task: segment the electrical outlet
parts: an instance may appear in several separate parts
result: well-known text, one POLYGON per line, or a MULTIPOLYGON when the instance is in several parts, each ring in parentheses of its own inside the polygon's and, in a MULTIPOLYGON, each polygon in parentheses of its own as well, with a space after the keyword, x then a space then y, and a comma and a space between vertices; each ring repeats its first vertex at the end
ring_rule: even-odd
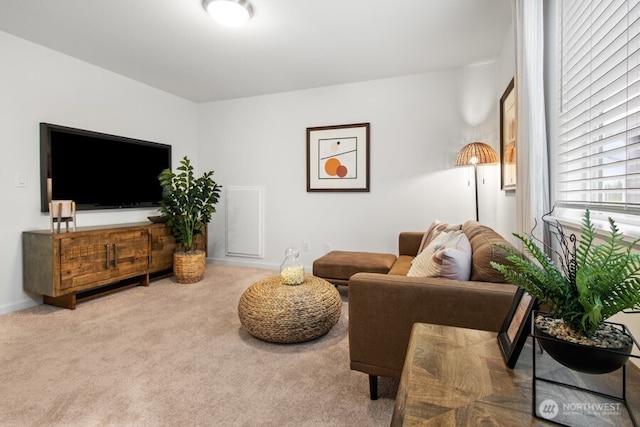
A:
POLYGON ((303 241, 303 246, 302 244, 303 251, 309 251, 309 242, 307 241, 303 241))
POLYGON ((328 242, 324 244, 325 250, 325 252, 330 252, 332 250, 332 246, 330 242, 329 244, 328 242))

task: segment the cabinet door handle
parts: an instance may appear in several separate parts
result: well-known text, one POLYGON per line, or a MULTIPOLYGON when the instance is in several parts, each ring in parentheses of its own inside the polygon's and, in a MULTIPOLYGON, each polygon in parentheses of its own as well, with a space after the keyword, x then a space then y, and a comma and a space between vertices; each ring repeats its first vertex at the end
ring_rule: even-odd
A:
POLYGON ((113 244, 114 250, 114 267, 117 267, 118 265, 118 250, 117 243, 115 243, 113 244))
POLYGON ((105 244, 106 258, 106 269, 109 269, 110 267, 110 244, 105 244))

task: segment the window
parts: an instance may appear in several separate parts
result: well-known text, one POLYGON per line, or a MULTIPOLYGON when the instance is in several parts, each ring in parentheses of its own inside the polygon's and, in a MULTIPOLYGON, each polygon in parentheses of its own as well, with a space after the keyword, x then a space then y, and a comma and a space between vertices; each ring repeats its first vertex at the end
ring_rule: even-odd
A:
POLYGON ((579 0, 560 0, 558 4, 557 24, 559 89, 558 136, 556 151, 556 205, 567 208, 590 209, 604 211, 623 211, 640 214, 640 0, 589 1, 579 0))

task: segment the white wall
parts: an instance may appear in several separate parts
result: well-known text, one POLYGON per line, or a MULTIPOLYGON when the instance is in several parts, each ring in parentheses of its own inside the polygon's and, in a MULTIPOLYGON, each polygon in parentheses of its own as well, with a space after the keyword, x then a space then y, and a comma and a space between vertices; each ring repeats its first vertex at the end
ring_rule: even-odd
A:
MULTIPOLYGON (((514 34, 512 29, 506 36, 499 56, 495 62, 469 65, 460 69, 301 91, 203 104, 199 108, 199 151, 202 169, 214 169, 216 181, 224 186, 248 186, 264 188, 264 251, 261 259, 225 256, 225 201, 223 197, 210 227, 209 254, 215 261, 276 268, 284 258, 284 250, 290 246, 299 247, 304 266, 310 270, 313 260, 325 253, 327 243, 335 250, 381 251, 397 253, 397 235, 402 230, 425 230, 434 219, 452 222, 462 222, 475 217, 473 169, 453 167, 458 150, 468 142, 483 141, 499 151, 499 99, 515 72, 514 34), (371 122, 371 191, 367 193, 306 193, 306 127, 371 122), (304 242, 308 242, 309 251, 302 251, 304 242)), ((516 225, 515 192, 500 191, 500 166, 479 166, 479 219, 512 241, 516 225)))
MULTIPOLYGON (((496 222, 498 225, 496 229, 505 237, 515 244, 516 240, 512 235, 513 232, 523 233, 523 230, 517 230, 516 211, 516 196, 518 189, 514 191, 500 191, 496 200, 496 222)), ((500 98, 506 89, 510 81, 514 78, 516 70, 515 37, 513 25, 506 36, 497 63, 496 72, 497 91, 498 97, 496 103, 498 106, 500 98)), ((497 136, 497 141, 499 141, 499 109, 496 110, 497 136)), ((497 173, 497 186, 500 187, 500 171, 498 168, 497 173)), ((499 142, 495 145, 499 154, 499 142)))
MULTIPOLYGON (((453 223, 475 218, 473 168, 454 168, 457 152, 465 143, 481 140, 499 149, 498 100, 504 88, 497 88, 497 63, 486 63, 458 69, 302 91, 202 104, 199 109, 199 150, 202 169, 214 169, 216 181, 224 186, 258 186, 264 188, 265 251, 262 259, 230 257, 225 255, 225 202, 223 197, 210 229, 209 255, 217 261, 276 268, 284 258, 285 248, 295 246, 302 250, 304 240, 309 243, 309 252, 301 251, 301 261, 309 270, 314 259, 325 253, 325 244, 330 243, 333 250, 378 251, 397 253, 397 234, 404 230, 425 230, 435 218, 453 223), (371 122, 371 191, 367 193, 306 193, 306 127, 371 122)), ((505 234, 514 232, 499 221, 502 215, 515 215, 515 204, 500 191, 499 166, 480 167, 480 221, 505 234), (507 212, 498 212, 499 206, 507 212)))
MULTIPOLYGON (((193 103, 7 34, 0 31, 0 51, 3 57, 0 72, 0 144, 3 166, 0 170, 0 187, 3 198, 2 214, 0 228, 0 314, 41 302, 40 296, 26 294, 22 289, 22 264, 21 231, 33 229, 47 229, 49 225, 48 215, 40 213, 39 156, 39 122, 47 122, 174 145, 173 158, 174 166, 183 154, 195 159, 197 152, 197 106, 193 103), (27 174, 28 187, 16 187, 16 174, 27 174)), ((77 216, 78 226, 144 221, 154 210, 128 210, 80 211, 77 216)))

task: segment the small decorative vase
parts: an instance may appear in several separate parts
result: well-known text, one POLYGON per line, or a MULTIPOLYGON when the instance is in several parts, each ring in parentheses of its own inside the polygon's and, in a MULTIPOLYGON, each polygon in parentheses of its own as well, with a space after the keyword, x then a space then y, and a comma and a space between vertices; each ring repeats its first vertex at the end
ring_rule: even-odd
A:
POLYGON ((297 249, 292 247, 287 249, 285 253, 286 257, 282 264, 281 263, 280 271, 282 283, 286 285, 298 285, 304 282, 304 269, 298 258, 299 254, 297 249))

